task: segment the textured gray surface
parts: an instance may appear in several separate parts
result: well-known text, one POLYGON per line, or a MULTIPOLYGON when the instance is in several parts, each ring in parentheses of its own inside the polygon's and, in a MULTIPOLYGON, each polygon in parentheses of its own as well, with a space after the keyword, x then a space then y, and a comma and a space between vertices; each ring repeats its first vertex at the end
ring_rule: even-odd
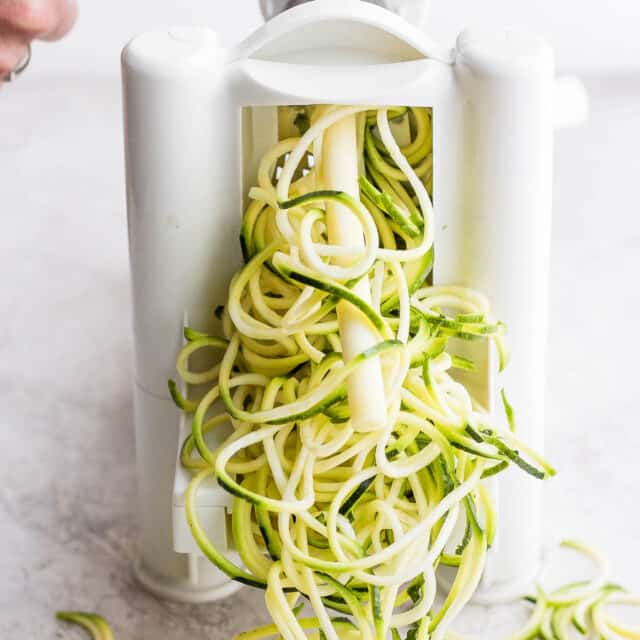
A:
MULTIPOLYGON (((28 75, 0 93, 0 292, 0 541, 0 638, 81 638, 81 634, 56 624, 52 612, 59 607, 98 610, 111 620, 118 639, 221 639, 266 618, 260 593, 245 589, 223 603, 190 607, 162 602, 137 589, 130 571, 135 535, 135 517, 131 389, 131 341, 118 82, 74 78, 35 84, 28 75)), ((640 117, 640 77, 589 81, 594 113, 587 127, 558 133, 552 277, 548 427, 548 452, 561 471, 546 489, 546 522, 549 541, 562 536, 582 537, 608 552, 617 579, 640 590, 640 559, 635 551, 640 532, 637 455, 640 451, 637 407, 637 363, 640 359, 636 326, 640 313, 640 217, 638 209, 640 117)), ((469 611, 461 627, 487 640, 515 622, 517 607, 469 611)))

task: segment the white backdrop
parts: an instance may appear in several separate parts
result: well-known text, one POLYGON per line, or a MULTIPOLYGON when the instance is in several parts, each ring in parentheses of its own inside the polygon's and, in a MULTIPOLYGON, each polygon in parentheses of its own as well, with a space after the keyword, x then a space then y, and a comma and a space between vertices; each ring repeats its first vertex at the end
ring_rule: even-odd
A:
MULTIPOLYGON (((432 10, 427 30, 445 43, 452 44, 457 33, 465 26, 489 26, 494 25, 523 27, 545 34, 556 48, 559 67, 564 70, 618 73, 640 72, 640 0, 611 0, 605 3, 594 0, 432 0, 432 10)), ((49 75, 54 72, 109 74, 118 74, 118 54, 124 43, 135 34, 148 29, 176 24, 206 24, 218 30, 225 42, 237 41, 261 23, 257 0, 80 0, 80 17, 74 30, 61 44, 37 44, 30 72, 49 75)))

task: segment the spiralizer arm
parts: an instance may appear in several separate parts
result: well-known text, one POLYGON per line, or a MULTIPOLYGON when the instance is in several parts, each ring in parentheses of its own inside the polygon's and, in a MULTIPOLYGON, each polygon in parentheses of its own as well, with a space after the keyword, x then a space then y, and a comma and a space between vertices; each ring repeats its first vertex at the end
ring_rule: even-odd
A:
MULTIPOLYGON (((466 148, 463 161, 464 203, 447 234, 455 239, 456 251, 436 241, 436 252, 445 253, 438 277, 443 281, 471 286, 488 295, 495 317, 507 323, 508 339, 514 356, 503 374, 498 375, 495 354, 490 354, 485 371, 490 408, 504 420, 496 392, 503 387, 516 410, 518 436, 541 452, 544 438, 545 365, 551 208, 554 69, 553 53, 544 40, 512 32, 489 34, 465 32, 458 39, 456 69, 465 99, 463 122, 466 148)), ((520 595, 538 571, 541 549, 541 482, 510 469, 495 481, 499 523, 497 538, 491 552, 477 600, 506 600, 520 595)))
MULTIPOLYGON (((230 277, 241 260, 236 241, 240 223, 240 205, 236 188, 221 189, 221 185, 237 185, 238 146, 234 134, 239 130, 238 115, 222 98, 224 55, 213 32, 206 29, 186 28, 142 34, 127 46, 122 57, 128 221, 133 297, 135 345, 135 427, 140 526, 139 550, 136 571, 141 582, 160 596, 190 602, 209 600, 230 589, 230 581, 203 558, 174 552, 172 509, 176 452, 178 447, 178 412, 168 396, 167 379, 175 377, 175 356, 180 347, 185 313, 194 327, 211 331, 215 305, 225 298, 230 277)), ((218 520, 214 529, 224 535, 224 506, 205 516, 208 521, 218 520)))

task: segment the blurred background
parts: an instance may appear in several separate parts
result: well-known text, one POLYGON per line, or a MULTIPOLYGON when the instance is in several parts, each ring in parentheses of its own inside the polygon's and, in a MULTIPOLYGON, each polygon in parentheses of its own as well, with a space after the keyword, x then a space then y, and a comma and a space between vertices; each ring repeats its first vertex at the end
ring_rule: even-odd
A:
MULTIPOLYGON (((541 33, 546 36, 555 48, 560 70, 614 73, 640 71, 640 39, 637 34, 640 23, 640 3, 635 0, 613 0, 605 4, 589 0, 429 0, 430 10, 426 30, 443 43, 454 45, 456 35, 465 27, 517 26, 541 33)), ((36 50, 30 71, 34 75, 48 75, 52 73, 91 73, 99 75, 117 74, 119 70, 118 58, 115 54, 132 35, 142 31, 171 24, 203 24, 219 30, 225 44, 235 43, 263 22, 257 0, 114 0, 100 3, 96 0, 80 0, 80 14, 75 30, 62 42, 52 47, 43 45, 36 50)))
MULTIPOLYGON (((640 23, 640 3, 635 0, 614 0, 605 4, 593 1, 561 0, 429 0, 431 7, 426 30, 442 42, 453 45, 456 35, 466 26, 491 27, 495 25, 524 27, 545 35, 555 48, 559 69, 600 73, 620 73, 640 71, 640 39, 637 34, 640 23)), ((112 0, 106 3, 95 0, 80 0, 80 12, 76 29, 63 41, 54 46, 42 45, 36 49, 30 71, 35 77, 52 73, 114 75, 119 72, 118 52, 132 35, 152 28, 178 24, 203 24, 219 30, 223 41, 228 44, 236 42, 263 22, 257 0, 170 0, 112 0)))
MULTIPOLYGON (((0 535, 0 638, 79 638, 83 635, 56 623, 52 613, 61 607, 98 611, 111 620, 118 640, 223 638, 266 619, 261 594, 246 588, 229 600, 215 605, 192 607, 162 602, 139 590, 131 575, 136 518, 131 388, 132 350, 118 53, 127 40, 140 31, 176 24, 207 24, 218 30, 226 44, 236 42, 262 22, 257 0, 110 0, 80 0, 80 16, 72 33, 60 43, 34 43, 31 67, 12 84, 0 86, 0 535)), ((549 543, 561 536, 582 538, 604 550, 611 557, 615 580, 640 591, 640 559, 636 551, 640 528, 637 458, 640 451, 640 430, 637 425, 637 364, 640 358, 635 322, 640 315, 640 219, 637 201, 640 128, 640 3, 635 0, 613 0, 607 4, 578 0, 433 0, 428 32, 449 45, 464 26, 517 26, 544 33, 555 46, 560 71, 581 74, 591 97, 591 117, 586 125, 557 132, 549 347, 547 452, 561 472, 546 488, 545 527, 549 543)), ((513 607, 473 610, 465 628, 484 640, 499 637, 498 630, 514 626, 513 607)))

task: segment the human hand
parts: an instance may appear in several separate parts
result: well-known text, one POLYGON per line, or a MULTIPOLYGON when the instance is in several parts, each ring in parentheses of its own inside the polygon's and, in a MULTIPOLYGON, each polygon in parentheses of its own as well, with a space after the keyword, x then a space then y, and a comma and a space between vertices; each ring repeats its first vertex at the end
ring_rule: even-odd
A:
POLYGON ((27 56, 29 44, 33 39, 50 40, 56 40, 66 34, 74 24, 77 13, 76 0, 0 0, 0 80, 17 67, 27 56))

